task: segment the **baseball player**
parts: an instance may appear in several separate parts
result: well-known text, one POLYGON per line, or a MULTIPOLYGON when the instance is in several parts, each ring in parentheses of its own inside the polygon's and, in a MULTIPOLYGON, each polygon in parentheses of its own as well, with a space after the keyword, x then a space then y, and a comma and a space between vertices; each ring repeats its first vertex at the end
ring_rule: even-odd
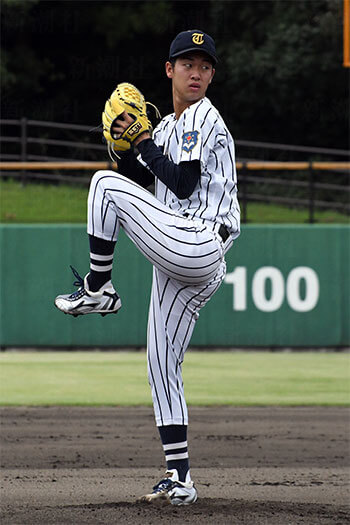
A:
POLYGON ((237 199, 237 183, 234 144, 232 137, 219 113, 206 96, 206 91, 214 76, 217 59, 214 40, 199 29, 179 33, 171 43, 168 61, 165 65, 166 76, 171 80, 174 112, 162 119, 151 135, 143 113, 138 121, 125 110, 113 120, 112 104, 118 104, 117 95, 113 94, 106 105, 104 117, 106 135, 112 142, 123 136, 124 145, 119 147, 118 173, 111 171, 99 171, 92 177, 88 199, 88 230, 90 245, 90 270, 83 280, 75 270, 79 290, 69 295, 59 295, 55 300, 56 306, 66 314, 77 315, 96 313, 104 315, 117 312, 121 306, 121 301, 111 282, 114 249, 121 226, 136 246, 153 265, 153 281, 149 311, 147 341, 148 375, 152 393, 155 417, 163 446, 167 468, 164 478, 140 499, 147 502, 163 501, 178 505, 193 504, 197 498, 197 491, 191 479, 187 437, 188 416, 181 372, 182 362, 200 311, 221 285, 226 271, 225 254, 240 233, 240 211, 237 199), (144 189, 155 182, 155 195, 144 189), (130 141, 132 148, 124 147, 130 141))

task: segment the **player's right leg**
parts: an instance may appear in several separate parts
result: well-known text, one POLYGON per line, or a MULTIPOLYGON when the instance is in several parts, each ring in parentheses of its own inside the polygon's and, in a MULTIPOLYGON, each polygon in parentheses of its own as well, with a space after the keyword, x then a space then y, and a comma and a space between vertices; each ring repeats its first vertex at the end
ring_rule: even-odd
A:
MULTIPOLYGON (((151 388, 156 422, 157 426, 182 425, 188 425, 188 415, 184 392, 181 367, 188 346, 200 311, 219 288, 225 276, 226 266, 223 262, 218 273, 210 282, 200 285, 185 285, 176 280, 170 279, 165 273, 153 268, 153 279, 148 321, 147 342, 148 375, 151 388)), ((173 464, 167 466, 173 469, 173 464)))
POLYGON ((150 503, 167 502, 176 505, 189 505, 197 500, 197 491, 191 479, 187 436, 188 414, 182 377, 182 363, 200 310, 220 287, 225 275, 225 263, 223 262, 217 275, 209 283, 194 286, 186 285, 171 279, 164 273, 155 268, 153 270, 153 281, 148 323, 147 346, 148 375, 151 388, 156 423, 159 430, 165 456, 167 471, 164 478, 139 500, 150 503))

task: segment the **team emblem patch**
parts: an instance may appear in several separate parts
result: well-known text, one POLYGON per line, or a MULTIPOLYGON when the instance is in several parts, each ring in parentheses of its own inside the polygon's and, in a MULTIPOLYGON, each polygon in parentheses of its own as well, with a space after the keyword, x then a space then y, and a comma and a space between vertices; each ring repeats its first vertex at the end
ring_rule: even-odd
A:
POLYGON ((192 132, 187 132, 183 134, 182 139, 182 149, 187 152, 190 152, 196 145, 198 141, 198 137, 199 133, 198 131, 190 131, 192 132))

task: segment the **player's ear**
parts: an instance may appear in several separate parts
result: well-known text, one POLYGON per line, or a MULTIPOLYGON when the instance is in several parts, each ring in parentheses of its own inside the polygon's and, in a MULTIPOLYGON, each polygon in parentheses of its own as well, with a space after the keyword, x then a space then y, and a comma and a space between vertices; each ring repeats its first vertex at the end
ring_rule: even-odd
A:
POLYGON ((165 68, 167 77, 171 79, 172 77, 173 79, 173 69, 172 65, 170 61, 167 61, 165 64, 165 68))
POLYGON ((212 74, 210 79, 209 84, 211 83, 213 78, 215 74, 215 70, 216 69, 212 68, 212 74))

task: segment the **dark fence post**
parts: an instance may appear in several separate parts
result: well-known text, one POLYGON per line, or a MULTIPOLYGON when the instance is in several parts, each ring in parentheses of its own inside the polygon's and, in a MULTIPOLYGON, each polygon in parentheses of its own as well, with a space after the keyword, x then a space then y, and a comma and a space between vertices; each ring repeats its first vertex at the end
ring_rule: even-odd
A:
POLYGON ((245 223, 247 222, 247 178, 246 180, 247 172, 246 164, 247 163, 243 162, 241 172, 242 177, 239 182, 242 188, 242 222, 245 223))
MULTIPOLYGON (((27 159, 27 119, 23 116, 20 121, 21 131, 21 162, 25 162, 27 159)), ((26 183, 26 176, 27 174, 26 170, 22 170, 21 176, 21 180, 23 185, 26 183)))
POLYGON ((314 175, 311 161, 309 164, 309 223, 314 223, 314 175))

